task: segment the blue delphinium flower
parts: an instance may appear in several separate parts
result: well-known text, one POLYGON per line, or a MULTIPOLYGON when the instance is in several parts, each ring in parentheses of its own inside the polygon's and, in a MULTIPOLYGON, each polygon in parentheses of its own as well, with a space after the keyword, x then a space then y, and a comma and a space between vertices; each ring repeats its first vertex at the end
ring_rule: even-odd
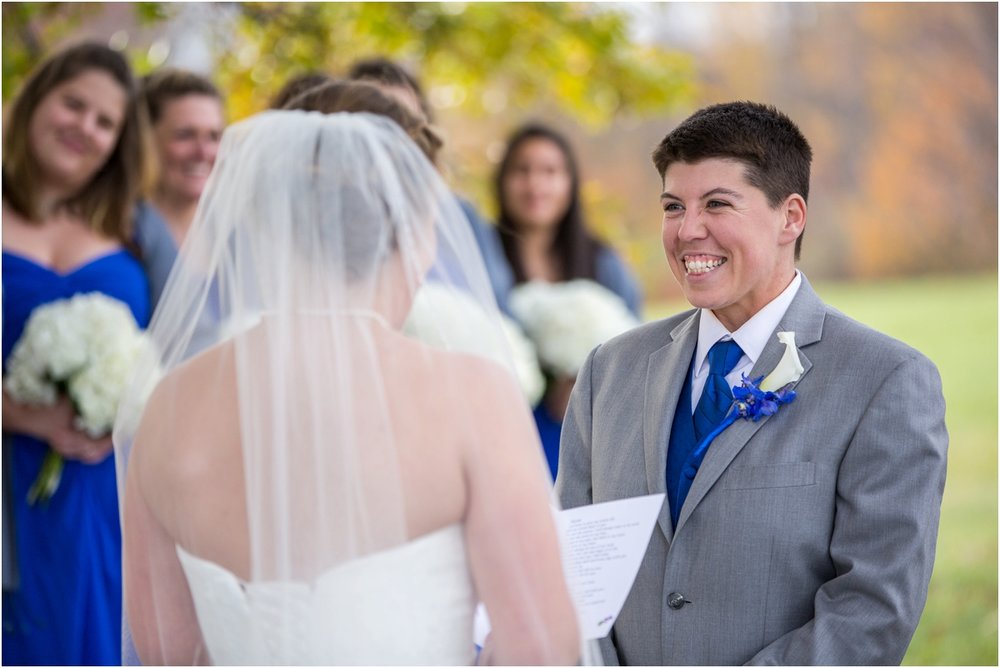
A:
POLYGON ((734 408, 739 417, 756 421, 765 416, 770 416, 777 412, 780 406, 792 402, 797 395, 790 387, 791 383, 773 391, 764 391, 759 388, 763 376, 751 381, 744 373, 742 380, 742 384, 733 388, 734 408))

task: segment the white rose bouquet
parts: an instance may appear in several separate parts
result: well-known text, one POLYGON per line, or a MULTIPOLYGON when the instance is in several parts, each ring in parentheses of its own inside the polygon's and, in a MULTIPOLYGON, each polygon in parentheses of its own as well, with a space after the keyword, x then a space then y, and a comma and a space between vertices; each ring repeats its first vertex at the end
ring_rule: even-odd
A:
POLYGON ((640 324, 619 297, 599 284, 584 278, 566 282, 552 283, 533 281, 515 287, 509 298, 510 308, 536 346, 542 366, 557 377, 575 378, 590 351, 602 343, 640 324))
MULTIPOLYGON (((30 405, 54 405, 60 392, 66 392, 78 413, 74 425, 93 438, 110 433, 121 397, 143 343, 143 337, 128 307, 119 301, 97 292, 84 294, 42 305, 33 311, 9 359, 3 387, 14 401, 30 405)), ((29 502, 51 498, 58 487, 63 461, 57 453, 50 451, 43 463, 41 472, 29 492, 29 502)))
POLYGON ((431 346, 476 354, 503 363, 508 348, 513 358, 514 370, 521 389, 529 403, 533 405, 541 398, 545 385, 533 344, 525 336, 517 324, 501 314, 502 338, 478 302, 458 290, 428 281, 418 291, 403 330, 407 334, 431 346))

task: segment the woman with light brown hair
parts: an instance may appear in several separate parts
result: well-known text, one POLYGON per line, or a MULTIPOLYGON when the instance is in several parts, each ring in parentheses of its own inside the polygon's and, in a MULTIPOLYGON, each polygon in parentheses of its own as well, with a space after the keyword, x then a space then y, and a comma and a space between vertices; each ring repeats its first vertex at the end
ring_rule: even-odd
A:
POLYGON ((164 68, 146 76, 142 81, 142 97, 150 119, 158 163, 158 180, 150 196, 150 203, 164 219, 177 246, 182 244, 215 161, 222 132, 225 124, 221 94, 211 81, 196 73, 174 68, 164 68))
MULTIPOLYGON (((124 303, 139 326, 145 327, 150 313, 149 286, 133 242, 132 215, 145 172, 142 150, 146 129, 132 72, 121 54, 100 44, 84 43, 61 50, 42 63, 29 77, 10 108, 4 134, 3 177, 3 350, 5 374, 12 351, 34 309, 82 293, 100 293, 124 303)), ((4 470, 6 502, 5 531, 13 524, 15 545, 4 557, 5 571, 16 562, 18 581, 5 588, 3 611, 3 664, 114 664, 120 662, 121 552, 114 460, 110 435, 94 438, 76 428, 75 407, 63 393, 51 407, 19 404, 3 391, 4 470), (62 474, 50 499, 29 502, 29 491, 50 451, 62 456, 62 474)))

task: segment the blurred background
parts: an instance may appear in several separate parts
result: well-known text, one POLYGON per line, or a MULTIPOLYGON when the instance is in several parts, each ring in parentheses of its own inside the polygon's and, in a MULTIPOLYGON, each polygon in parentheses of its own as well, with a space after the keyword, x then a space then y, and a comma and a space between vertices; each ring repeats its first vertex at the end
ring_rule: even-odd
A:
POLYGON ((89 37, 125 51, 140 75, 168 64, 211 76, 225 96, 229 122, 260 112, 288 78, 310 70, 340 75, 357 59, 380 54, 398 60, 420 77, 446 141, 444 161, 449 180, 488 217, 496 213, 492 178, 508 133, 526 119, 544 120, 569 135, 580 160, 589 226, 621 253, 642 281, 648 320, 686 307, 665 263, 659 241, 659 180, 649 158, 652 148, 676 124, 700 106, 739 98, 772 103, 795 119, 815 150, 809 220, 800 266, 824 298, 848 314, 917 347, 937 363, 944 378, 951 446, 937 563, 927 606, 906 664, 997 665, 997 417, 998 13, 994 3, 3 3, 3 100, 6 105, 30 69, 53 49, 89 37))

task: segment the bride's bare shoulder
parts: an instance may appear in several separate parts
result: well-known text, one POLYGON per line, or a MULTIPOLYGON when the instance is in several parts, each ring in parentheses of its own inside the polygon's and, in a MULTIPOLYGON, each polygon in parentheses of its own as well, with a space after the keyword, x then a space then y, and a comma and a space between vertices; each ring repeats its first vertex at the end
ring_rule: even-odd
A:
POLYGON ((151 395, 145 413, 154 413, 165 409, 184 411, 195 410, 206 405, 205 396, 214 389, 221 389, 221 385, 233 385, 235 378, 235 355, 232 343, 228 341, 216 345, 183 362, 168 372, 160 379, 151 395))
POLYGON ((428 367, 441 383, 446 383, 467 400, 479 398, 490 401, 506 396, 520 397, 520 391, 512 371, 495 360, 479 355, 462 352, 435 349, 415 343, 426 351, 428 367))
POLYGON ((201 353, 166 373, 158 382, 147 401, 135 438, 134 451, 153 468, 165 472, 182 470, 206 461, 217 448, 204 448, 207 442, 219 443, 232 428, 237 398, 235 379, 235 357, 232 344, 222 343, 201 353))

